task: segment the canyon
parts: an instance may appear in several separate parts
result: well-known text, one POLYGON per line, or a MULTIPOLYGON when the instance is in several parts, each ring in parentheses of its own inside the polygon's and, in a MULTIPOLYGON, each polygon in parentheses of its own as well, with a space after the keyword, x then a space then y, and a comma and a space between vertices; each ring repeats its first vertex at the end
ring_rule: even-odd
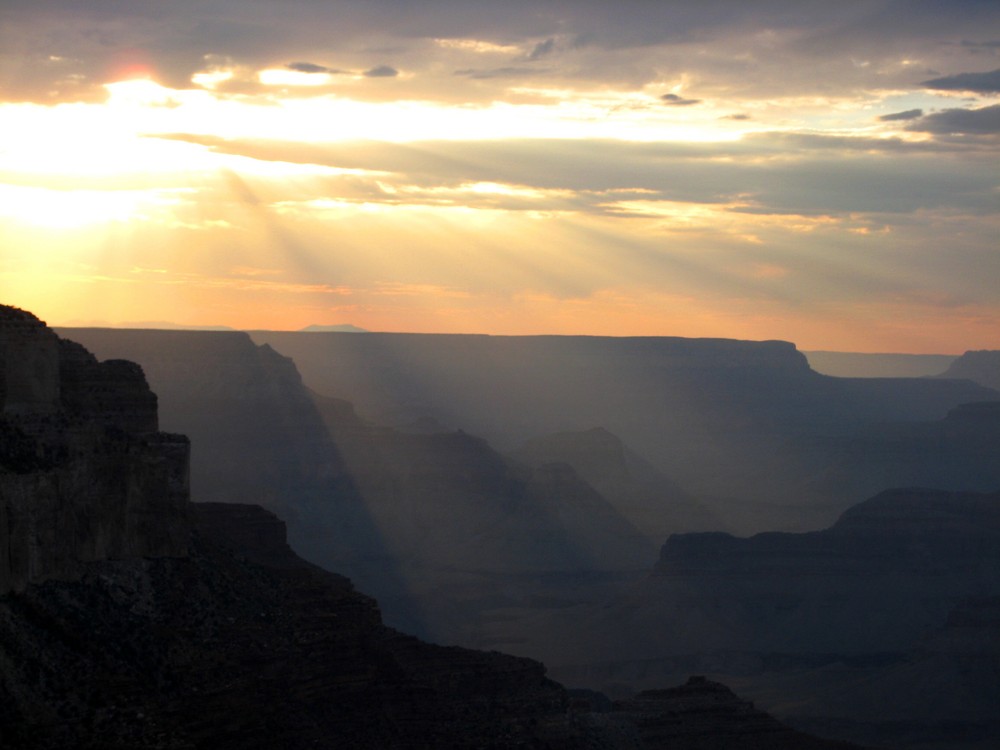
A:
MULTIPOLYGON (((388 624, 439 643, 503 651, 545 661, 553 676, 572 687, 600 689, 618 701, 702 674, 731 685, 786 721, 848 741, 922 747, 920 736, 939 737, 938 747, 979 747, 946 729, 955 724, 991 742, 999 730, 984 717, 939 710, 933 726, 924 721, 927 693, 973 694, 982 680, 967 669, 922 669, 925 691, 898 690, 895 730, 872 719, 877 693, 862 689, 870 681, 894 681, 961 609, 996 593, 998 574, 990 509, 1000 482, 998 393, 969 379, 835 378, 815 374, 790 343, 687 340, 558 340, 319 333, 285 334, 63 329, 103 357, 135 357, 160 396, 163 425, 192 437, 192 492, 198 501, 261 502, 286 520, 292 548, 315 564, 340 572, 377 598, 388 624), (944 490, 884 490, 891 487, 940 487, 944 490)), ((993 663, 985 646, 975 657, 993 663)))
POLYGON ((158 431, 155 397, 138 365, 122 361, 99 362, 78 344, 60 340, 35 317, 16 308, 0 307, 0 362, 3 423, 0 427, 0 505, 3 509, 4 591, 0 598, 0 739, 6 747, 33 749, 76 747, 176 749, 189 748, 355 747, 360 748, 663 748, 747 747, 849 749, 851 745, 818 739, 782 725, 718 684, 701 678, 613 703, 595 693, 569 691, 547 678, 540 662, 498 653, 432 645, 384 626, 375 600, 358 592, 347 578, 304 561, 287 545, 284 521, 259 505, 188 502, 186 439, 158 431))

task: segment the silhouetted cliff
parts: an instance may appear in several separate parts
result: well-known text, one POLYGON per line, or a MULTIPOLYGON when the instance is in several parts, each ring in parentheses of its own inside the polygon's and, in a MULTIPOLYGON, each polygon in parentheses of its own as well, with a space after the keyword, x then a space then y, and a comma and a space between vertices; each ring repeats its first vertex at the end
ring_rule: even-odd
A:
POLYGON ((60 339, 32 315, 15 308, 0 305, 0 551, 0 593, 49 579, 69 580, 81 575, 82 563, 125 557, 186 556, 188 540, 187 468, 188 443, 185 437, 158 432, 156 398, 147 386, 141 369, 131 362, 113 361, 100 363, 81 346, 60 339))

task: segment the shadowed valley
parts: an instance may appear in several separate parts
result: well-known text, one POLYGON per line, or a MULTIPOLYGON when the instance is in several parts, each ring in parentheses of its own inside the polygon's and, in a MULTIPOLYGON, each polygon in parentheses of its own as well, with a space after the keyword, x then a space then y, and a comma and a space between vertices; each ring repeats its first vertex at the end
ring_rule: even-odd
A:
POLYGON ((977 597, 998 595, 993 511, 999 479, 997 391, 968 379, 836 378, 816 374, 789 343, 670 339, 514 338, 314 333, 229 333, 65 329, 100 356, 139 360, 159 397, 164 425, 193 439, 192 482, 195 500, 261 502, 286 519, 293 548, 314 562, 347 575, 380 602, 390 623, 442 643, 494 648, 543 659, 567 685, 602 689, 615 696, 683 681, 690 672, 722 676, 782 715, 854 741, 920 745, 916 737, 938 734, 941 748, 997 736, 986 715, 938 711, 931 727, 919 706, 929 690, 956 691, 955 684, 927 669, 928 690, 899 694, 894 730, 873 719, 875 693, 853 687, 896 673, 977 597), (956 720, 972 733, 962 741, 941 728, 956 720), (943 490, 878 494, 887 488, 924 486, 943 490))

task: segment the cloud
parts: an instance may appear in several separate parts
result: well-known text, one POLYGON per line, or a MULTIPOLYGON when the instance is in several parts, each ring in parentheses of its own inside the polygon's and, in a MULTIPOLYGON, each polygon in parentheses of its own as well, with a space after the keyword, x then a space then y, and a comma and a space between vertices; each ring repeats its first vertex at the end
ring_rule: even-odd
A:
POLYGON ((887 122, 915 120, 923 116, 923 109, 912 109, 904 111, 883 115, 879 117, 879 121, 887 122))
POLYGON ((923 81, 921 85, 932 89, 954 91, 968 91, 983 94, 1000 93, 1000 68, 992 71, 973 73, 964 73, 923 81))
POLYGON ((391 66, 385 65, 380 65, 367 70, 363 74, 364 76, 377 78, 388 77, 395 77, 399 75, 399 71, 391 66))
POLYGON ((908 143, 901 139, 825 137, 808 134, 762 134, 733 143, 683 144, 580 140, 527 139, 462 142, 296 144, 291 142, 213 139, 195 135, 177 135, 172 138, 205 145, 217 152, 270 161, 311 164, 384 173, 370 180, 397 187, 397 193, 385 193, 341 180, 336 189, 355 189, 364 200, 387 202, 453 200, 462 185, 485 183, 532 188, 544 194, 535 199, 470 192, 460 199, 478 205, 502 202, 506 205, 599 214, 608 212, 610 192, 635 191, 648 201, 675 201, 713 205, 738 204, 743 212, 764 215, 792 214, 813 216, 881 213, 904 214, 943 207, 971 215, 995 211, 995 169, 990 159, 957 160, 947 143, 908 143))
POLYGON ((955 108, 933 113, 910 124, 907 129, 912 131, 951 135, 959 134, 974 135, 988 135, 1000 133, 1000 104, 986 107, 971 109, 955 108))
POLYGON ((746 121, 752 119, 749 114, 741 113, 736 113, 721 117, 720 119, 726 120, 741 121, 746 121))
POLYGON ((307 62, 293 62, 286 65, 286 68, 297 72, 308 73, 332 73, 330 74, 340 73, 341 71, 323 66, 307 62))
POLYGON ((555 46, 555 39, 550 37, 544 41, 536 44, 532 50, 527 56, 526 59, 530 61, 535 61, 550 54, 553 50, 555 46))
MULTIPOLYGON (((0 32, 0 89, 7 100, 51 102, 104 98, 102 86, 121 72, 120 58, 131 50, 145 54, 153 78, 176 89, 190 86, 191 76, 204 69, 205 55, 218 55, 249 71, 263 70, 278 60, 307 61, 301 72, 318 72, 308 58, 338 50, 337 67, 365 71, 374 50, 392 50, 394 67, 419 73, 400 82, 412 98, 493 102, 503 95, 511 71, 477 71, 478 85, 457 86, 448 71, 477 69, 481 52, 434 41, 475 39, 486 45, 527 50, 521 61, 553 60, 551 79, 591 88, 607 86, 633 90, 662 83, 666 70, 671 78, 690 77, 707 97, 821 95, 913 86, 914 69, 974 69, 989 52, 1000 20, 1000 7, 994 2, 969 3, 958 13, 938 3, 897 0, 839 3, 821 1, 734 3, 729 0, 703 0, 699 3, 589 0, 540 4, 535 0, 432 0, 418 5, 391 0, 342 0, 337 3, 287 0, 276 15, 269 4, 243 0, 173 0, 168 4, 142 0, 124 5, 106 0, 6 0, 0 32), (908 67, 899 61, 919 60, 921 68, 908 67), (942 43, 942 39, 981 41, 942 43)), ((359 96, 385 96, 362 91, 359 96)))
POLYGON ((672 93, 661 95, 660 99, 666 104, 672 106, 685 106, 696 105, 702 101, 699 99, 688 99, 672 93))

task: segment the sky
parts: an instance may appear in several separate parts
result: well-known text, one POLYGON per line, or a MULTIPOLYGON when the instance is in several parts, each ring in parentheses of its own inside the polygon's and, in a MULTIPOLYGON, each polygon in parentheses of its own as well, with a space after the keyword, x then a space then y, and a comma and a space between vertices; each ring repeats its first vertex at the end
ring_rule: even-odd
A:
POLYGON ((1000 346, 1000 2, 980 1, 867 0, 760 2, 385 0, 159 0, 0 0, 0 301, 30 310, 52 325, 226 326, 244 329, 287 329, 347 323, 371 330, 508 334, 655 335, 789 340, 806 350, 953 353, 1000 346))

